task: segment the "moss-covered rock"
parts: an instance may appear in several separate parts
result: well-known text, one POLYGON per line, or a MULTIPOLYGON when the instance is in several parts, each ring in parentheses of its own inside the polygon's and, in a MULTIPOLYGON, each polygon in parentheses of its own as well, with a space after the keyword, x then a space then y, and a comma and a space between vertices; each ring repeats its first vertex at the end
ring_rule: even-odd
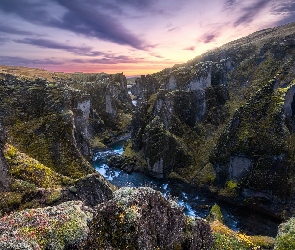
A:
POLYGON ((287 222, 280 224, 278 232, 278 234, 275 240, 275 244, 274 249, 277 250, 290 250, 295 248, 295 219, 293 218, 292 218, 287 221, 287 222))
POLYGON ((73 180, 68 177, 62 175, 57 173, 51 169, 45 166, 36 160, 30 157, 25 154, 20 152, 14 147, 6 143, 4 154, 7 161, 9 167, 9 171, 12 177, 33 184, 37 187, 41 187, 46 188, 50 187, 54 188, 55 187, 59 187, 69 185, 74 182, 73 180))
POLYGON ((237 249, 242 250, 259 249, 263 249, 268 250, 273 249, 274 243, 274 238, 266 236, 250 236, 245 234, 241 232, 236 232, 230 229, 220 222, 221 221, 216 220, 212 222, 211 221, 210 225, 213 232, 214 244, 211 250, 224 250, 224 249, 228 250, 237 249))
POLYGON ((54 207, 50 207, 27 210, 10 214, 9 216, 5 216, 0 219, 0 249, 53 249, 57 250, 70 249, 82 249, 80 246, 87 236, 89 230, 87 224, 92 219, 92 214, 87 211, 87 207, 83 206, 82 202, 67 202, 54 207))
POLYGON ((180 208, 175 201, 167 201, 159 192, 149 188, 122 188, 115 192, 113 199, 98 206, 94 215, 93 220, 90 225, 90 231, 85 248, 90 249, 181 249, 210 249, 212 242, 211 234, 209 226, 204 220, 184 216, 181 206, 180 208))
POLYGON ((214 205, 213 205, 207 217, 206 218, 209 222, 213 222, 213 221, 217 220, 222 223, 224 223, 224 221, 222 213, 220 207, 216 204, 214 205))

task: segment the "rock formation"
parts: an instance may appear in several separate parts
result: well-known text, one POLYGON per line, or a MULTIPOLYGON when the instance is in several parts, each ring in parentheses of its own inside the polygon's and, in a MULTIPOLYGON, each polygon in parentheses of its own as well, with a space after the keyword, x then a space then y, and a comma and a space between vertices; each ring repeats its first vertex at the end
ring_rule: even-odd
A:
POLYGON ((180 208, 175 201, 167 201, 159 192, 149 188, 122 188, 115 192, 113 199, 98 206, 90 226, 90 232, 84 249, 158 249, 210 249, 213 243, 210 227, 208 223, 201 219, 184 216, 181 206, 180 208))
POLYGON ((7 128, 9 142, 25 153, 61 174, 74 178, 78 178, 86 174, 92 173, 94 170, 88 161, 92 155, 92 149, 105 143, 110 143, 117 136, 121 136, 126 132, 133 106, 127 92, 127 85, 125 77, 121 74, 113 75, 99 74, 87 75, 81 74, 65 75, 59 74, 55 76, 49 72, 43 72, 43 79, 23 74, 29 69, 20 69, 12 72, 8 69, 2 70, 0 77, 1 116, 7 128))

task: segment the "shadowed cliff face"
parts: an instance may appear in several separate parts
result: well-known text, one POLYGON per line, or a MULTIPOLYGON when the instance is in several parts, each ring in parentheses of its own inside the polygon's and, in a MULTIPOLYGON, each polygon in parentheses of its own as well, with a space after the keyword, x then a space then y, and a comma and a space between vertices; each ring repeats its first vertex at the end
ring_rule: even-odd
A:
POLYGON ((295 106, 294 102, 295 56, 295 24, 292 23, 281 27, 260 31, 199 56, 185 64, 175 66, 155 74, 138 79, 132 90, 139 100, 132 124, 132 140, 129 145, 133 150, 131 154, 136 155, 146 162, 144 166, 152 173, 160 173, 171 178, 178 178, 196 185, 206 187, 225 199, 245 201, 251 206, 255 203, 277 214, 285 210, 292 210, 294 187, 293 183, 294 173, 294 120, 295 106), (284 205, 287 200, 288 206, 284 205))

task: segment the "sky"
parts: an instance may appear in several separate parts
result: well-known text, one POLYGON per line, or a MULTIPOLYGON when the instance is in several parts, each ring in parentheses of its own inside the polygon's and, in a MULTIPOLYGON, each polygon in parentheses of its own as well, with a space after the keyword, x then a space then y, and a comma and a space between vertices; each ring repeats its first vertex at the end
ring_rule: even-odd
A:
POLYGON ((183 63, 207 51, 220 46, 226 43, 262 29, 273 27, 295 21, 295 0, 131 0, 0 0, 0 65, 35 67, 57 72, 101 72, 112 73, 123 72, 127 76, 134 76, 157 72, 165 68, 171 67, 175 64, 183 63))

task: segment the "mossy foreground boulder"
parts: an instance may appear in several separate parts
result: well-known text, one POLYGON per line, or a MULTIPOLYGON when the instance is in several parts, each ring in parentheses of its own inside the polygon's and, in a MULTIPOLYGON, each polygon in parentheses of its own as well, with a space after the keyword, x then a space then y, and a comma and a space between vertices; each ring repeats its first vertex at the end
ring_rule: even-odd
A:
POLYGON ((213 243, 210 227, 208 223, 201 219, 188 217, 183 214, 183 209, 174 201, 169 201, 164 198, 161 193, 150 188, 143 188, 122 188, 114 192, 114 198, 111 200, 99 205, 90 226, 90 232, 84 249, 135 249, 144 249, 148 250, 153 249, 202 249, 206 250, 210 249, 213 243))
POLYGON ((275 241, 275 250, 291 250, 295 249, 295 219, 294 217, 292 218, 286 222, 281 224, 279 227, 278 234, 275 241))
POLYGON ((82 201, 78 201, 74 202, 67 202, 55 207, 49 207, 36 209, 26 210, 19 212, 13 213, 0 219, 0 249, 21 250, 51 249, 55 250, 72 249, 70 250, 78 249, 82 241, 87 237, 88 231, 87 223, 91 218, 92 214, 87 211, 87 207, 84 207, 82 201))

